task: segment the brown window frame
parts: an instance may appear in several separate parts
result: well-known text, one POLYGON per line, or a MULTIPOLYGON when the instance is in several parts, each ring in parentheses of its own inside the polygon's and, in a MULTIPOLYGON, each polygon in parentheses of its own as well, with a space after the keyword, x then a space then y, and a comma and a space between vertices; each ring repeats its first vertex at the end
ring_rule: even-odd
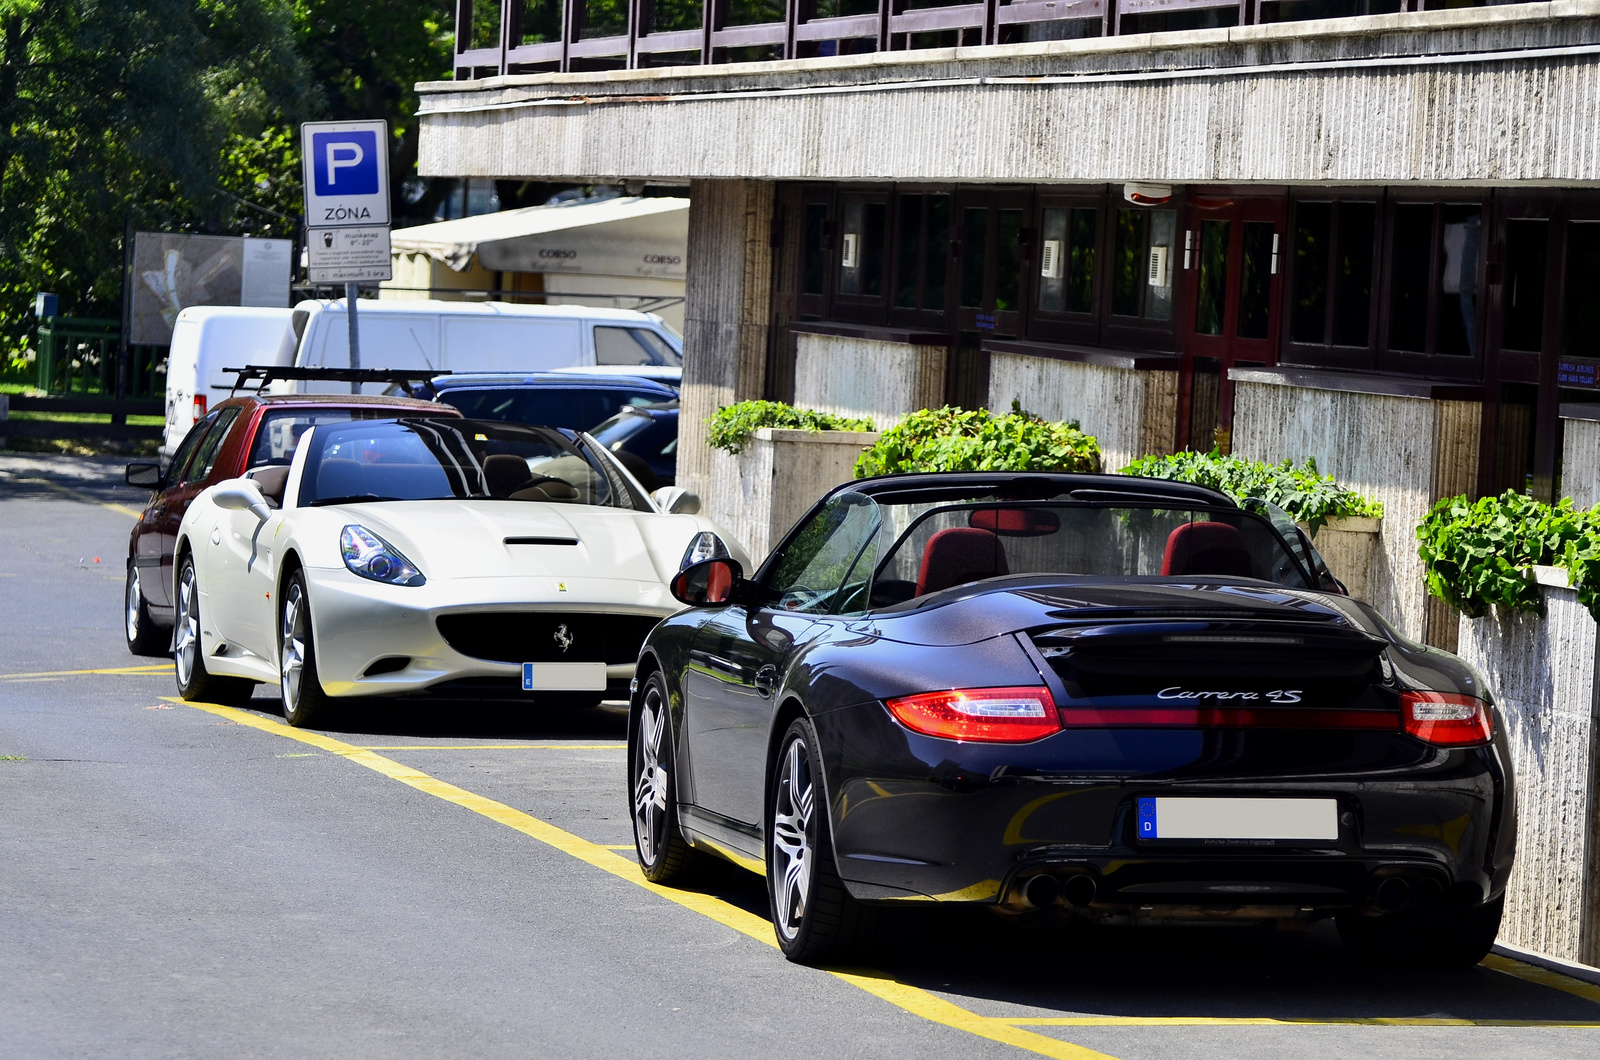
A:
POLYGON ((1052 190, 1035 194, 1033 227, 1037 235, 1030 269, 1026 270, 1028 301, 1027 336, 1032 339, 1073 343, 1096 344, 1100 341, 1103 321, 1108 314, 1109 255, 1107 251, 1111 204, 1108 190, 1103 186, 1076 193, 1052 190), (1047 210, 1069 210, 1063 252, 1069 260, 1073 247, 1071 240, 1071 210, 1092 209, 1097 212, 1093 248, 1094 259, 1090 275, 1091 288, 1090 309, 1086 312, 1044 310, 1039 303, 1046 229, 1045 218, 1047 210))
POLYGON ((893 185, 840 185, 836 191, 833 212, 833 233, 828 290, 828 318, 843 322, 876 325, 886 325, 891 295, 891 266, 893 258, 893 185), (876 295, 846 293, 842 290, 843 278, 842 254, 844 247, 848 209, 855 202, 861 203, 864 209, 875 204, 884 210, 881 291, 876 295))

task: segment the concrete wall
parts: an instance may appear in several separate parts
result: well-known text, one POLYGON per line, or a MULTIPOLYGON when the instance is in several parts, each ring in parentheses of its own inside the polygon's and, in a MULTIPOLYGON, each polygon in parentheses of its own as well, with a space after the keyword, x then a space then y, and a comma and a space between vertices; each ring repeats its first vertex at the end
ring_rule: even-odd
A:
POLYGON ((691 186, 685 317, 685 357, 679 438, 677 484, 698 494, 709 511, 714 509, 718 492, 712 450, 705 442, 705 423, 719 406, 762 396, 767 350, 771 260, 770 236, 775 186, 756 181, 695 181, 691 186))
POLYGON ((738 456, 715 450, 713 460, 718 488, 715 501, 707 513, 741 543, 758 567, 778 540, 819 499, 833 487, 852 479, 855 460, 879 438, 876 432, 813 431, 764 428, 756 431, 738 456))
POLYGON ((883 431, 910 413, 926 408, 938 408, 944 404, 947 349, 943 346, 924 346, 878 340, 798 333, 796 350, 794 403, 798 407, 870 419, 877 430, 883 431))
POLYGON ((1103 469, 1114 472, 1144 455, 1164 455, 1172 453, 1177 405, 1177 372, 1137 370, 998 352, 991 354, 988 408, 998 414, 1008 413, 1015 398, 1024 409, 1052 421, 1078 420, 1081 429, 1097 438, 1103 454, 1103 469))
POLYGON ((1461 619, 1460 653, 1485 673, 1504 712, 1517 775, 1519 835, 1516 862, 1508 888, 1505 919, 1500 938, 1506 942, 1568 960, 1600 965, 1600 883, 1596 876, 1595 764, 1596 742, 1596 623, 1566 584, 1564 571, 1537 567, 1548 615, 1494 613, 1480 620, 1461 619))
POLYGON ((1333 475, 1343 484, 1385 504, 1380 543, 1370 569, 1367 600, 1411 636, 1450 650, 1456 641, 1456 618, 1447 605, 1428 596, 1414 531, 1435 499, 1472 492, 1476 482, 1481 406, 1476 402, 1446 401, 1284 385, 1269 373, 1235 369, 1232 375, 1236 382, 1233 451, 1239 456, 1272 462, 1314 458, 1320 472, 1333 475))
POLYGON ((689 179, 713 177, 788 180, 1095 182, 1134 180, 1210 183, 1594 182, 1600 179, 1600 126, 1592 120, 1600 89, 1600 2, 1569 1, 965 49, 936 49, 825 59, 579 74, 540 74, 422 85, 420 171, 427 175, 689 179))
POLYGON ((1586 509, 1600 503, 1600 420, 1563 416, 1563 444, 1560 489, 1562 496, 1571 497, 1575 508, 1586 509))

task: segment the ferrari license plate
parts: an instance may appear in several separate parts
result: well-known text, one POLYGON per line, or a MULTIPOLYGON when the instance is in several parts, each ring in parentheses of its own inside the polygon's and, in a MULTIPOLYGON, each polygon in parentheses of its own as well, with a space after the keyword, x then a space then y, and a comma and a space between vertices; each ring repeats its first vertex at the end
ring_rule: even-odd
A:
POLYGON ((556 663, 530 663, 523 663, 522 686, 524 691, 604 691, 607 686, 606 665, 602 662, 556 663))
POLYGON ((1336 841, 1338 837, 1337 800, 1306 798, 1218 798, 1145 797, 1137 799, 1137 826, 1139 839, 1336 841))

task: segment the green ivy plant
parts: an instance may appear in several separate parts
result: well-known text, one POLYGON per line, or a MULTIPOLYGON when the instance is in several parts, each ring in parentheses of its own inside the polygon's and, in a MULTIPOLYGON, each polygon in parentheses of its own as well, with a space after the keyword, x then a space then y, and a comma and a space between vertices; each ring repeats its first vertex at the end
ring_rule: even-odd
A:
POLYGON ((1221 455, 1215 448, 1209 453, 1183 452, 1165 456, 1146 456, 1121 469, 1122 474, 1184 482, 1217 489, 1240 501, 1255 496, 1281 507, 1291 518, 1308 526, 1313 536, 1332 517, 1383 517, 1383 505, 1337 483, 1333 476, 1320 475, 1312 458, 1297 466, 1291 461, 1274 464, 1221 455))
POLYGON ((782 428, 811 430, 866 431, 875 430, 871 420, 845 417, 795 407, 782 402, 751 400, 720 407, 708 421, 707 442, 712 447, 736 455, 742 452, 754 431, 763 428, 782 428))
POLYGON ((882 434, 876 444, 861 455, 854 469, 857 478, 893 473, 914 472, 991 470, 1092 472, 1101 469, 1101 454, 1096 438, 1083 432, 1076 421, 1050 422, 1022 410, 1014 400, 1011 413, 997 416, 984 409, 968 410, 949 406, 915 412, 882 434))
POLYGON ((1484 617, 1491 605, 1513 610, 1544 614, 1544 603, 1532 570, 1535 565, 1558 565, 1568 570, 1582 604, 1600 619, 1600 512, 1575 510, 1569 498, 1551 506, 1510 490, 1499 496, 1470 501, 1465 497, 1444 498, 1435 504, 1416 531, 1430 592, 1470 618, 1484 617))

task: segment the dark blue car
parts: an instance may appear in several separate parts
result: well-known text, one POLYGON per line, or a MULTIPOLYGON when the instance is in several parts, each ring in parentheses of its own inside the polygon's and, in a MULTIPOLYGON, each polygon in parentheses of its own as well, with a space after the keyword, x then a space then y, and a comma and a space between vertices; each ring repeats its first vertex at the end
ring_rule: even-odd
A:
POLYGON ((675 485, 679 411, 679 404, 675 400, 669 403, 654 405, 636 405, 625 407, 589 433, 606 448, 628 462, 628 457, 635 457, 647 464, 658 486, 675 485))
POLYGON ((524 374, 486 373, 449 375, 436 378, 431 385, 437 401, 454 406, 469 418, 529 424, 589 431, 624 408, 676 401, 678 394, 674 388, 653 380, 624 376, 596 376, 560 373, 534 373, 524 374))

